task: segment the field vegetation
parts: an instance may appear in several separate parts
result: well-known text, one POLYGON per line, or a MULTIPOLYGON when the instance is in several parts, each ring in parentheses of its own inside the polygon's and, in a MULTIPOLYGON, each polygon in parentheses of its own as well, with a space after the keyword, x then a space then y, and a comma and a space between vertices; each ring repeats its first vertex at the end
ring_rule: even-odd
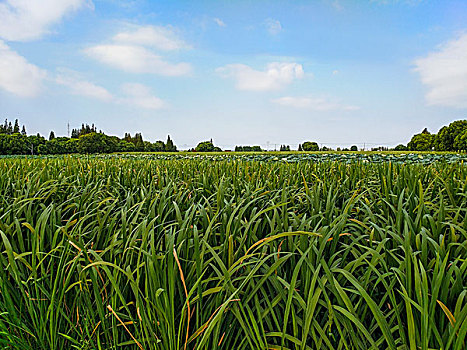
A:
POLYGON ((466 348, 467 318, 467 168, 459 162, 434 161, 429 164, 374 163, 329 161, 268 162, 233 159, 213 162, 206 159, 89 158, 68 156, 59 158, 4 158, 0 162, 0 345, 6 349, 162 349, 166 350, 195 349, 363 349, 449 349, 462 350, 466 348))

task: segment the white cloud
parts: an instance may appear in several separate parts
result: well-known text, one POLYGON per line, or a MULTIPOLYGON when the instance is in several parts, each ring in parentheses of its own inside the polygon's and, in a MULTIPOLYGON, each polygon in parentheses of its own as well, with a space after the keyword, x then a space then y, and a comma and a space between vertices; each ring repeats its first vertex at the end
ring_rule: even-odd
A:
POLYGON ((85 53, 89 56, 105 64, 133 73, 150 73, 167 76, 179 76, 188 74, 191 70, 191 65, 187 63, 182 63, 174 64, 164 61, 160 56, 145 48, 140 46, 112 44, 106 45, 98 45, 85 49, 85 53))
POLYGON ((458 108, 467 108, 467 32, 441 46, 437 51, 429 53, 426 57, 415 60, 415 70, 420 74, 421 82, 428 87, 428 91, 426 95, 426 100, 429 105, 439 105, 458 108))
POLYGON ((72 94, 93 98, 104 101, 110 101, 114 98, 112 94, 106 89, 93 83, 83 79, 78 73, 70 70, 64 69, 60 69, 58 74, 55 79, 55 83, 65 86, 69 88, 72 94))
POLYGON ((93 46, 83 50, 87 55, 103 63, 122 70, 133 73, 149 73, 167 76, 179 76, 191 73, 191 65, 187 63, 170 63, 166 61, 159 55, 149 48, 167 51, 178 50, 184 48, 189 48, 189 45, 179 38, 175 33, 173 29, 169 27, 151 26, 130 26, 129 30, 123 31, 115 35, 111 43, 93 46))
POLYGON ((127 31, 121 32, 114 36, 114 41, 122 44, 139 45, 151 47, 161 50, 167 51, 187 48, 190 46, 177 36, 173 29, 169 27, 155 26, 147 25, 149 26, 132 26, 131 30, 127 31))
POLYGON ((301 109, 305 109, 319 111, 341 110, 346 111, 350 111, 359 110, 361 107, 350 105, 346 105, 338 102, 332 99, 324 97, 315 97, 311 96, 301 97, 295 97, 287 96, 276 99, 270 100, 274 103, 284 106, 296 108, 301 109))
POLYGON ((220 27, 226 27, 225 21, 224 23, 221 19, 217 18, 215 18, 213 19, 216 24, 220 27))
POLYGON ((269 18, 264 21, 264 25, 265 25, 267 30, 271 35, 275 35, 279 34, 282 30, 282 26, 280 22, 280 21, 270 18, 269 18))
POLYGON ((165 104, 163 100, 153 95, 147 86, 137 83, 126 83, 121 85, 121 92, 120 96, 115 96, 109 92, 106 88, 102 87, 84 79, 81 74, 72 70, 62 68, 58 70, 59 72, 55 79, 55 83, 65 86, 69 88, 72 94, 93 98, 107 102, 132 106, 145 109, 150 109, 154 110, 164 108, 165 104))
POLYGON ((165 104, 163 100, 153 95, 148 87, 144 85, 136 83, 127 83, 122 85, 122 90, 128 97, 121 99, 121 102, 126 104, 148 109, 156 110, 165 107, 165 104))
POLYGON ((242 64, 230 64, 216 69, 216 72, 225 78, 233 78, 236 82, 236 88, 240 90, 263 91, 278 90, 293 82, 296 79, 300 79, 304 77, 304 71, 302 65, 295 63, 286 63, 274 62, 267 65, 266 71, 261 71, 255 70, 249 66, 242 64))
POLYGON ((93 7, 91 0, 6 0, 0 4, 0 36, 6 40, 11 41, 24 41, 33 40, 41 37, 49 32, 52 25, 60 21, 62 17, 71 12, 79 9, 86 5, 93 7))
POLYGON ((0 88, 22 97, 34 97, 40 92, 43 80, 47 75, 45 71, 30 63, 23 57, 8 47, 4 42, 0 40, 0 88))

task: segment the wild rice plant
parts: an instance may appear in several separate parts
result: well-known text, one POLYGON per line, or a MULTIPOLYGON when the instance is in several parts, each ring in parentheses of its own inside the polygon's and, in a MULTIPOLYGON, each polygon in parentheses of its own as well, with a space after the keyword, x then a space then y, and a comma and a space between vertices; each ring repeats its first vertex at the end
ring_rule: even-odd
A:
POLYGON ((204 159, 157 160, 80 158, 65 157, 49 159, 4 159, 0 161, 0 342, 3 349, 292 349, 296 350, 315 349, 465 349, 467 328, 467 168, 463 165, 440 162, 429 165, 381 163, 341 162, 262 162, 235 160, 214 162, 204 159))

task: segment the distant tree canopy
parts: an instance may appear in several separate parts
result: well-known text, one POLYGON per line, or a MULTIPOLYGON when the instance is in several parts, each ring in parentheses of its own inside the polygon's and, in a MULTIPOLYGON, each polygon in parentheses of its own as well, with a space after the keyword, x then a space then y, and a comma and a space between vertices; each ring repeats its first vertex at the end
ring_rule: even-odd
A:
POLYGON ((414 135, 408 144, 406 149, 413 151, 428 151, 432 150, 439 151, 466 151, 467 149, 466 139, 467 135, 467 120, 459 120, 451 123, 447 126, 442 127, 437 134, 431 134, 426 128, 419 134, 414 135))
POLYGON ((467 150, 467 130, 464 130, 463 132, 457 135, 455 139, 453 144, 453 148, 457 150, 467 150))
POLYGON ((397 145, 394 149, 396 151, 407 151, 408 149, 408 147, 402 144, 397 145))
POLYGON ((318 143, 309 141, 305 142, 301 145, 303 151, 313 152, 311 151, 319 151, 319 147, 318 143))
POLYGON ((82 124, 81 128, 79 129, 72 129, 71 136, 71 138, 78 138, 83 135, 93 133, 93 132, 96 133, 97 131, 97 130, 93 123, 91 126, 87 124, 82 124))
MULTIPOLYGON (((0 124, 0 134, 6 134, 10 135, 16 133, 20 133, 20 127, 18 119, 15 119, 14 123, 14 127, 11 122, 12 121, 8 121, 6 118, 3 125, 0 124)), ((26 131, 24 124, 22 127, 22 134, 25 135, 26 131)))
POLYGON ((384 146, 379 146, 375 147, 373 147, 372 146, 371 151, 388 151, 389 149, 388 147, 384 146))
POLYGON ((174 152, 178 150, 169 135, 166 143, 159 140, 154 143, 148 141, 144 141, 141 133, 138 133, 133 137, 127 132, 122 140, 115 136, 110 136, 98 131, 94 125, 82 124, 81 129, 73 129, 71 137, 57 137, 53 131, 50 132, 48 140, 39 135, 27 135, 25 125, 21 129, 17 119, 13 124, 6 119, 4 124, 0 126, 0 154, 9 154, 13 155, 26 154, 60 154, 83 153, 87 154, 94 153, 129 152, 166 152, 164 151, 174 152))
MULTIPOLYGON (((177 147, 174 144, 170 137, 170 135, 169 134, 165 145, 165 151, 170 152, 175 152, 177 151, 177 147)), ((162 141, 158 141, 161 143, 162 143, 162 141)))
POLYGON ((261 152, 263 151, 260 146, 236 146, 235 149, 236 152, 261 152))
POLYGON ((440 130, 433 140, 433 145, 435 150, 440 151, 449 151, 466 150, 466 147, 462 148, 462 142, 459 143, 460 139, 467 129, 467 120, 459 120, 451 123, 449 125, 442 128, 440 130))
MULTIPOLYGON (((72 129, 71 137, 58 137, 51 130, 47 140, 39 134, 35 135, 27 135, 25 126, 20 124, 17 118, 14 122, 5 119, 4 124, 0 123, 0 154, 14 155, 27 154, 61 154, 84 153, 139 152, 177 152, 177 148, 172 139, 168 136, 166 142, 157 139, 154 143, 144 140, 141 133, 137 133, 133 136, 129 133, 125 133, 123 138, 107 135, 97 129, 95 125, 82 124, 80 128, 72 129)), ((420 133, 413 136, 407 146, 402 144, 395 146, 394 151, 467 151, 467 120, 457 120, 441 128, 437 134, 431 134, 426 128, 420 133)), ((324 146, 320 149, 317 142, 307 141, 298 145, 298 150, 307 152, 320 151, 331 151, 332 149, 324 146)), ((202 152, 218 152, 223 151, 214 145, 212 140, 200 142, 193 151, 202 152)), ((263 151, 260 146, 250 146, 236 146, 234 151, 243 152, 259 152, 263 151)), ((280 151, 290 151, 290 145, 280 145, 280 151)), ((377 151, 389 150, 386 146, 371 148, 377 151)), ((353 145, 349 150, 358 151, 357 146, 353 145)), ((342 151, 348 151, 345 147, 342 151)))
POLYGON ((433 149, 433 142, 436 136, 429 133, 426 133, 422 132, 422 133, 414 135, 411 140, 408 144, 407 146, 409 150, 416 151, 429 151, 433 149))
POLYGON ((195 151, 198 152, 221 152, 222 150, 218 147, 214 146, 213 142, 212 141, 207 141, 201 142, 196 146, 195 151))

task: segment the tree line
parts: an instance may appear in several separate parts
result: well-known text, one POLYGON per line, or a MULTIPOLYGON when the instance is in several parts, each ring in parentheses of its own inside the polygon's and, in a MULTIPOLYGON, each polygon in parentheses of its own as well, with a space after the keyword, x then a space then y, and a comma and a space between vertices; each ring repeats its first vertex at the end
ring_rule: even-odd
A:
POLYGON ((65 154, 80 153, 84 154, 101 153, 126 152, 176 152, 177 148, 169 135, 166 142, 159 140, 153 143, 144 140, 140 132, 131 137, 131 133, 126 133, 123 139, 113 136, 106 135, 102 131, 98 131, 94 125, 82 124, 81 128, 73 129, 70 137, 56 137, 53 131, 50 132, 48 140, 39 134, 33 135, 27 135, 25 125, 20 129, 18 119, 13 124, 6 119, 4 124, 0 126, 0 154, 6 155, 45 154, 65 154))
MULTIPOLYGON (((34 154, 62 154, 81 153, 85 154, 98 153, 129 152, 176 152, 177 148, 172 139, 168 136, 166 142, 159 140, 154 143, 144 140, 141 133, 137 133, 133 136, 129 133, 125 133, 123 138, 107 135, 100 130, 98 131, 95 125, 82 124, 80 128, 72 129, 70 137, 56 137, 54 131, 50 132, 48 140, 39 134, 33 135, 28 135, 25 126, 20 124, 17 118, 13 123, 7 119, 0 126, 0 154, 7 155, 34 154)), ((385 151, 389 150, 402 151, 467 151, 467 120, 457 120, 441 128, 436 134, 432 134, 425 128, 421 133, 414 135, 407 145, 399 144, 395 148, 379 147, 372 148, 373 151, 385 151)), ((318 143, 313 141, 306 141, 298 145, 298 151, 312 152, 319 151, 329 151, 334 150, 325 146, 319 147, 318 143)), ((196 147, 189 150, 195 152, 221 152, 222 148, 215 146, 212 140, 200 142, 196 147)), ((260 152, 265 151, 259 146, 240 145, 235 147, 235 152, 260 152)), ((358 151, 357 145, 353 145, 349 148, 337 148, 337 151, 358 151)), ((290 145, 281 145, 279 151, 290 151, 290 145)))

